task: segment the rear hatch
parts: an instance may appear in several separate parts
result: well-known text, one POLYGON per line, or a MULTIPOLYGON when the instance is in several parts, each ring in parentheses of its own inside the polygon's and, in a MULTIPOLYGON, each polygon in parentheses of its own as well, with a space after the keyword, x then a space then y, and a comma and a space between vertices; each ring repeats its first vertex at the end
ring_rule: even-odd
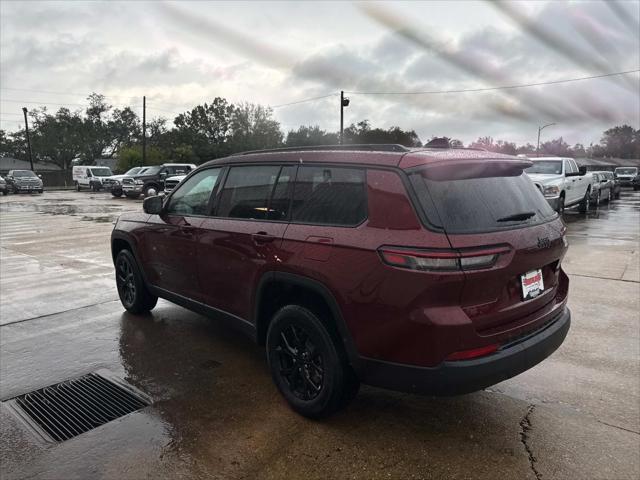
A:
POLYGON ((461 296, 461 305, 480 335, 497 334, 529 323, 536 313, 554 300, 557 291, 561 260, 566 250, 563 222, 547 203, 523 170, 532 164, 528 161, 518 159, 476 160, 437 162, 412 170, 410 174, 411 181, 429 223, 444 230, 453 249, 459 253, 465 278, 461 296))

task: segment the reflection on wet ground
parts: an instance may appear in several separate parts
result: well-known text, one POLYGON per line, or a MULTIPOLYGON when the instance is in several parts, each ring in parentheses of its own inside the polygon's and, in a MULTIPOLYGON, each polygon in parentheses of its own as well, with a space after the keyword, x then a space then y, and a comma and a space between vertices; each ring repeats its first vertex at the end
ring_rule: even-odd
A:
POLYGON ((571 247, 563 264, 571 278, 572 331, 561 349, 536 368, 483 392, 452 398, 421 397, 364 387, 348 409, 320 423, 303 419, 290 411, 271 381, 262 349, 223 325, 161 300, 150 316, 124 314, 116 295, 108 240, 112 225, 104 219, 121 211, 141 209, 140 203, 99 194, 47 191, 43 196, 7 197, 0 200, 0 350, 0 397, 4 399, 50 384, 104 368, 153 397, 153 405, 61 444, 43 445, 0 404, 0 477, 4 478, 364 478, 634 478, 640 476, 640 340, 638 250, 640 193, 624 191, 621 199, 586 216, 568 210, 565 215, 571 247), (50 214, 47 206, 69 208, 64 213, 50 214))

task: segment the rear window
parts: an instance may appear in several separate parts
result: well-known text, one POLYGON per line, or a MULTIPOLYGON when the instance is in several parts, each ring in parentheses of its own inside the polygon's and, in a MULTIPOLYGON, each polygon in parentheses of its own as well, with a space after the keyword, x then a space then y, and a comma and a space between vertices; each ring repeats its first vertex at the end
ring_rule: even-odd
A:
POLYGON ((515 176, 502 176, 446 180, 438 180, 428 179, 418 172, 409 176, 428 221, 433 225, 442 228, 448 233, 468 233, 493 231, 541 223, 553 218, 556 214, 525 173, 515 176))
POLYGON ((638 168, 616 168, 615 173, 619 175, 636 175, 638 170, 636 169, 638 168))

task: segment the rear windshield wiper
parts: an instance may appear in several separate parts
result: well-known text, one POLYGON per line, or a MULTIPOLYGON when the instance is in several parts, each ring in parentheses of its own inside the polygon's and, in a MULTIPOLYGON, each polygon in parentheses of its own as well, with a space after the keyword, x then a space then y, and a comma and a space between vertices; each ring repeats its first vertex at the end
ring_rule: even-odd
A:
POLYGON ((529 218, 537 214, 534 212, 521 212, 523 213, 518 213, 501 218, 496 221, 499 222, 520 221, 521 221, 529 218))

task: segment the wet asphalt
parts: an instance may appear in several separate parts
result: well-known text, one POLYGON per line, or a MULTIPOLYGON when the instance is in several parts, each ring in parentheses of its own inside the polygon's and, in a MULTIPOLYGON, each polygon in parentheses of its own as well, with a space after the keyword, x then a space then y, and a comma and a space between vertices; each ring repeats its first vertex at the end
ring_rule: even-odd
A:
POLYGON ((484 391, 452 398, 423 397, 364 387, 349 408, 327 420, 310 422, 289 410, 271 382, 262 350, 234 330, 161 300, 150 316, 127 315, 117 299, 108 238, 115 218, 122 211, 141 209, 141 201, 113 198, 105 193, 47 192, 43 195, 11 195, 0 199, 0 396, 3 401, 38 388, 98 370, 120 378, 152 397, 150 406, 59 444, 43 442, 5 403, 0 403, 0 478, 103 478, 126 479, 159 478, 389 478, 638 479, 640 475, 640 193, 624 189, 621 199, 585 215, 572 211, 565 212, 570 248, 563 264, 570 277, 570 305, 574 320, 567 340, 550 358, 527 372, 484 391))

